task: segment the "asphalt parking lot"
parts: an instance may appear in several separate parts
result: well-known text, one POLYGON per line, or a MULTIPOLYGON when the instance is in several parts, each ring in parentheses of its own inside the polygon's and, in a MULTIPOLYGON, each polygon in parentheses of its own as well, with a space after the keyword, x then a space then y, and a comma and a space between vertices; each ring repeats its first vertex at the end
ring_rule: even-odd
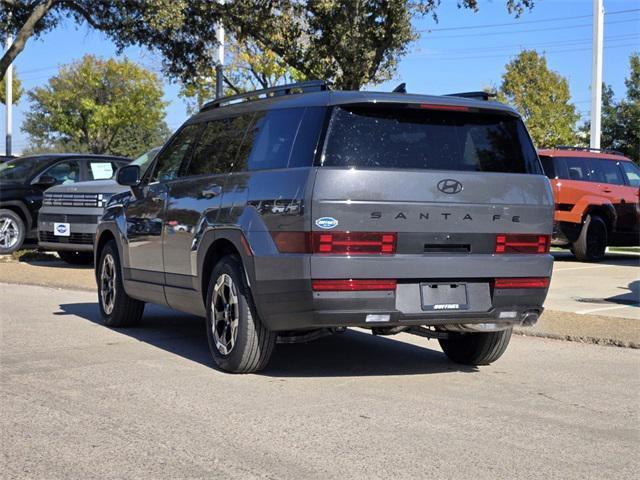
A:
POLYGON ((201 319, 150 307, 140 328, 111 330, 99 324, 94 292, 0 284, 2 395, 0 426, 2 442, 2 478, 294 478, 561 478, 637 478, 639 429, 640 350, 515 336, 505 356, 493 365, 476 369, 459 367, 447 361, 435 342, 408 335, 382 339, 357 330, 304 345, 279 345, 269 369, 258 375, 228 375, 212 368, 201 319))

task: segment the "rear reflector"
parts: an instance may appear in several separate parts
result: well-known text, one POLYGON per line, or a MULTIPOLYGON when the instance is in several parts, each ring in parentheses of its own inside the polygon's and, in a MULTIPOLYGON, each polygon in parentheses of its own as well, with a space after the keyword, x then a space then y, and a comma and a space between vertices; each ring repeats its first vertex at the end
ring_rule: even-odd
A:
POLYGON ((313 253, 327 254, 348 255, 376 254, 385 255, 395 254, 396 249, 396 233, 354 232, 333 232, 329 233, 321 232, 314 232, 313 237, 313 253))
POLYGON ((328 279, 324 280, 312 280, 312 291, 380 291, 395 290, 397 281, 395 280, 347 279, 328 279))
POLYGON ((518 288, 548 288, 550 283, 550 278, 546 277, 534 277, 530 278, 499 278, 495 280, 495 288, 509 289, 518 288))
POLYGON ((523 253, 527 254, 548 253, 550 248, 550 235, 523 234, 500 234, 496 236, 495 253, 499 254, 508 253, 523 253))

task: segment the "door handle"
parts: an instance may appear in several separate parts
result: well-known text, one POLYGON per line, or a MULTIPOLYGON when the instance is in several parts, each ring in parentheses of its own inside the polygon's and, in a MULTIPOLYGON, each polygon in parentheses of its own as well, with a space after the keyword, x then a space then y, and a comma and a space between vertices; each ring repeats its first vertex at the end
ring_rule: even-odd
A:
POLYGON ((612 190, 608 188, 604 188, 602 191, 605 193, 611 193, 612 190))
POLYGON ((201 193, 202 197, 207 198, 213 198, 220 195, 222 192, 222 187, 218 185, 214 185, 210 187, 210 188, 202 190, 201 193))

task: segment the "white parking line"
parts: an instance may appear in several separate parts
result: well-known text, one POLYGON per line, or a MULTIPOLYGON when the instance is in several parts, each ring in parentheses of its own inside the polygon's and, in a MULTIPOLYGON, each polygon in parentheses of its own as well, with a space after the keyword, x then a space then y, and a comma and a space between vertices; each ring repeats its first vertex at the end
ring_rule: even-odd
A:
POLYGON ((586 314, 595 312, 600 311, 608 310, 623 309, 621 308, 633 307, 630 305, 622 305, 620 306, 606 307, 602 307, 591 309, 582 310, 575 312, 578 314, 586 314))
POLYGON ((554 272, 574 270, 591 269, 598 268, 615 267, 615 265, 597 265, 595 266, 586 266, 580 267, 560 268, 556 269, 554 266, 554 272))

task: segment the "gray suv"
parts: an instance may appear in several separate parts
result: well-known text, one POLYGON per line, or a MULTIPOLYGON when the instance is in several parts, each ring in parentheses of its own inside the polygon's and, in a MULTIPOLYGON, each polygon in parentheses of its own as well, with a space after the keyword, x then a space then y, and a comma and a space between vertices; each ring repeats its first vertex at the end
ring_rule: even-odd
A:
MULTIPOLYGON (((38 216, 38 243, 41 248, 57 252, 61 259, 71 264, 87 264, 93 262, 93 247, 95 230, 98 222, 110 197, 117 193, 129 191, 129 187, 119 185, 113 178, 116 168, 126 163, 122 162, 110 169, 103 166, 98 169, 91 164, 95 171, 93 177, 103 179, 54 186, 45 191, 43 201, 38 216)), ((145 171, 160 149, 156 148, 143 154, 131 163, 140 167, 141 173, 145 171)))
POLYGON ((218 367, 231 372, 255 372, 265 367, 277 342, 303 341, 350 327, 366 327, 379 336, 407 332, 438 339, 446 355, 456 362, 473 365, 487 364, 499 358, 506 349, 513 326, 536 323, 548 290, 553 260, 548 251, 553 220, 553 196, 520 115, 507 106, 465 94, 441 97, 390 93, 331 91, 323 82, 306 82, 221 99, 207 104, 175 133, 143 176, 135 165, 120 168, 116 179, 132 191, 112 196, 96 232, 95 252, 100 311, 106 325, 120 328, 139 322, 146 301, 206 318, 210 351, 218 367))

